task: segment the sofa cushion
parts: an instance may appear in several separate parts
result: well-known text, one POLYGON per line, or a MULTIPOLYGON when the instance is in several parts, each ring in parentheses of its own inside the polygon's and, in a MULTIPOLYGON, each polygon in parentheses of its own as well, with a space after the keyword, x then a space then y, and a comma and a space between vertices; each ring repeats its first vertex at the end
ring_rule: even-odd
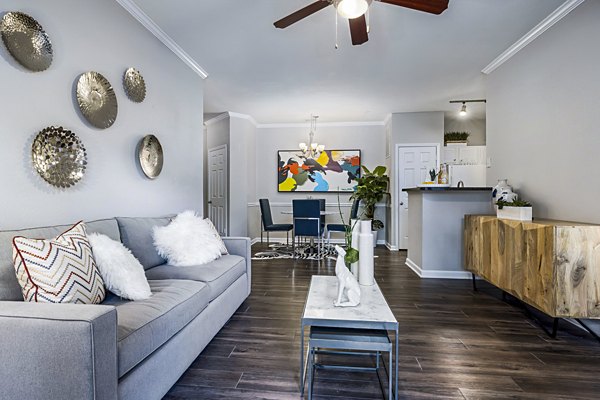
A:
POLYGON ((223 255, 222 257, 207 264, 184 267, 178 267, 166 264, 162 265, 146 270, 146 275, 148 279, 184 279, 204 282, 210 287, 210 299, 211 301, 217 297, 222 293, 235 281, 246 272, 246 263, 244 258, 234 255, 223 255))
MULTIPOLYGON (((16 236, 22 236, 30 238, 47 239, 55 237, 70 228, 72 224, 68 225, 62 225, 15 230, 0 231, 0 301, 16 301, 23 300, 21 289, 16 277, 12 256, 12 239, 16 236)), ((87 233, 100 233, 106 235, 115 240, 120 240, 119 229, 115 218, 86 222, 86 227, 87 233)))
POLYGON ((102 304, 116 306, 117 312, 117 344, 119 377, 121 377, 152 353, 193 320, 209 303, 209 288, 202 282, 179 280, 164 280, 160 281, 149 281, 152 292, 152 296, 148 300, 128 301, 120 298, 110 293, 102 304))
POLYGON ((163 264, 167 261, 162 258, 154 247, 152 234, 154 226, 165 226, 169 224, 171 216, 154 218, 138 217, 116 217, 117 220, 123 244, 127 247, 146 269, 154 267, 163 264))

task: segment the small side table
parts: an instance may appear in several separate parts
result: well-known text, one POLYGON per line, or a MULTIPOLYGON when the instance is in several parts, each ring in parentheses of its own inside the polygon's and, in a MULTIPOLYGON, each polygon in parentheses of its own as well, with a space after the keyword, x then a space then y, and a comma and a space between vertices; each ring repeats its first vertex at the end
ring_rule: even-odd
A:
MULTIPOLYGON (((314 374, 315 368, 344 370, 355 371, 373 371, 378 373, 380 365, 380 353, 384 352, 388 353, 388 366, 383 362, 384 367, 388 377, 388 400, 392 400, 393 396, 392 387, 392 372, 389 368, 392 364, 392 343, 389 338, 386 331, 379 330, 361 329, 331 328, 325 327, 311 327, 309 336, 308 355, 307 363, 308 371, 308 399, 312 400, 312 388, 314 380, 314 374), (363 367, 353 366, 317 364, 314 357, 318 354, 347 354, 369 356, 376 355, 376 367, 363 367), (329 349, 325 351, 319 349, 329 349)), ((383 386, 381 391, 384 393, 383 386)))

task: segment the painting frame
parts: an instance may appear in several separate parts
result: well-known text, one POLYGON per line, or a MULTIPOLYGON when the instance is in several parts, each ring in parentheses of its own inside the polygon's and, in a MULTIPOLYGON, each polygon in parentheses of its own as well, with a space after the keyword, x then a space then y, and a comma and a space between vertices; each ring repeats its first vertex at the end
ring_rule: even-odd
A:
POLYGON ((301 150, 294 149, 290 150, 277 150, 277 193, 354 193, 357 183, 357 179, 362 175, 362 153, 360 149, 337 149, 325 150, 321 152, 326 154, 330 161, 325 165, 316 164, 320 157, 316 160, 304 157, 301 150), (293 189, 288 179, 297 177, 289 169, 289 162, 293 157, 298 161, 313 160, 307 168, 304 167, 305 163, 298 163, 299 168, 306 172, 307 176, 301 183, 295 182, 293 189), (327 190, 317 190, 319 186, 326 186, 327 190), (317 184, 313 178, 320 176, 320 180, 317 184), (344 158, 345 163, 339 163, 340 156, 344 158), (330 174, 329 179, 325 179, 325 175, 330 174), (339 184, 344 180, 347 180, 344 184, 339 184), (289 182, 283 186, 282 182, 289 182), (351 163, 347 162, 351 159, 351 163))

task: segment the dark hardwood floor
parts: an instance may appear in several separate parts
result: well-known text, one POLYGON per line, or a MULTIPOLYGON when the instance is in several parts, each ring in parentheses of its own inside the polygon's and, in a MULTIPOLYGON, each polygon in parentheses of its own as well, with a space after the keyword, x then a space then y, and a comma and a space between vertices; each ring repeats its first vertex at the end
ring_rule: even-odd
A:
MULTIPOLYGON (((482 281, 478 281, 479 291, 474 293, 470 281, 420 279, 404 264, 406 252, 390 252, 383 248, 377 248, 376 278, 400 325, 400 351, 399 396, 404 399, 600 399, 600 344, 588 333, 562 320, 557 339, 549 338, 514 299, 503 301, 499 290, 482 281)), ((313 261, 273 260, 269 261, 253 261, 252 294, 167 395, 167 399, 299 399, 299 323, 311 275, 315 274, 334 275, 334 261, 319 262, 313 261)), ((356 373, 319 370, 314 387, 315 399, 353 399, 382 398, 377 376, 373 373, 356 373)), ((536 314, 548 328, 552 319, 536 314)), ((351 362, 372 362, 363 358, 351 362)), ((254 245, 253 251, 261 250, 260 245, 254 245)))

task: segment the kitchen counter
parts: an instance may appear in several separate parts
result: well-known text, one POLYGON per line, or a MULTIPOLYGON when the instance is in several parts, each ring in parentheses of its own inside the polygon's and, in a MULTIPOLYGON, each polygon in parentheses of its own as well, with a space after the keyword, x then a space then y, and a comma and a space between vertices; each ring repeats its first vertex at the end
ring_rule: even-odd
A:
POLYGON ((437 278, 468 279, 472 275, 464 269, 463 245, 463 223, 465 214, 493 214, 492 199, 492 187, 469 187, 459 188, 455 187, 439 188, 424 188, 406 189, 408 196, 408 252, 406 264, 422 278, 437 278))
POLYGON ((493 187, 436 187, 422 187, 418 188, 413 188, 403 189, 403 191, 409 192, 432 191, 440 192, 449 191, 459 191, 457 192, 466 191, 492 191, 493 187))

